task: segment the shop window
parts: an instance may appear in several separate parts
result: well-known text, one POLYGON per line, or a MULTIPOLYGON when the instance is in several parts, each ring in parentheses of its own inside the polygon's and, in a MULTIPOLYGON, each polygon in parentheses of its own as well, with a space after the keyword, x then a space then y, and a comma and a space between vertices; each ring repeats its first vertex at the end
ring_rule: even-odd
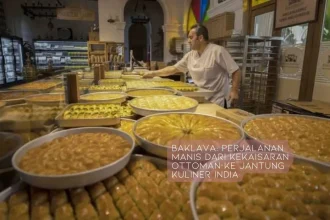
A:
POLYGON ((283 44, 282 44, 283 46, 298 45, 305 45, 306 43, 307 36, 308 24, 307 23, 305 24, 299 25, 291 27, 283 28, 282 30, 283 44))
POLYGON ((259 15, 255 17, 254 30, 254 35, 257 36, 272 36, 273 29, 274 15, 274 11, 273 11, 259 15))
POLYGON ((317 72, 315 80, 317 82, 326 83, 330 84, 330 1, 327 2, 327 3, 324 20, 323 27, 322 39, 321 40, 319 56, 318 61, 318 65, 317 72))
POLYGON ((303 24, 285 28, 282 29, 281 35, 283 38, 282 46, 281 63, 281 77, 285 77, 289 78, 300 79, 301 77, 302 70, 304 58, 305 46, 307 38, 308 24, 303 24))

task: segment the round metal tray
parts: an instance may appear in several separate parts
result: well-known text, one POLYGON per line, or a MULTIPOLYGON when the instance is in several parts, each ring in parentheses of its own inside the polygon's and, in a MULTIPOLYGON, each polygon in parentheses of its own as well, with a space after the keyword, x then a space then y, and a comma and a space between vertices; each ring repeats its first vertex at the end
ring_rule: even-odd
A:
POLYGON ((95 183, 115 174, 125 167, 129 161, 134 148, 135 142, 133 138, 126 133, 113 128, 96 128, 79 128, 66 130, 53 133, 44 136, 34 140, 26 144, 17 151, 14 155, 12 159, 12 163, 15 170, 19 173, 22 180, 28 183, 33 186, 48 189, 63 189, 86 186, 95 183), (79 173, 62 175, 53 175, 49 176, 34 174, 29 173, 19 168, 18 163, 28 150, 38 147, 45 143, 49 142, 56 138, 63 137, 74 134, 87 133, 97 133, 101 132, 106 133, 119 135, 125 139, 129 142, 131 146, 131 150, 124 156, 115 162, 99 168, 79 173))
MULTIPOLYGON (((0 109, 1 107, 1 102, 4 102, 6 106, 11 105, 13 105, 25 103, 24 97, 22 97, 20 98, 11 99, 1 100, 0 103, 0 109)), ((29 93, 31 94, 26 96, 25 97, 32 95, 41 93, 38 91, 29 91, 19 90, 15 91, 15 90, 13 91, 0 91, 1 94, 8 93, 20 93, 24 92, 29 93)))
MULTIPOLYGON (((257 138, 248 134, 245 130, 244 128, 247 123, 255 119, 260 118, 279 117, 277 116, 288 117, 296 117, 309 118, 321 120, 325 120, 330 122, 330 119, 313 116, 305 115, 301 115, 279 114, 263 114, 259 115, 255 115, 245 119, 241 122, 241 127, 245 134, 248 139, 252 139, 257 141, 262 144, 263 144, 263 142, 257 138)), ((304 159, 316 162, 316 163, 320 162, 323 163, 330 164, 330 160, 329 162, 319 161, 315 159, 305 157, 297 154, 292 154, 297 158, 304 159)))
MULTIPOLYGON (((23 144, 23 140, 21 136, 17 134, 5 132, 0 132, 0 138, 1 140, 5 140, 7 138, 13 140, 13 146, 11 146, 11 150, 9 151, 1 157, 0 158, 0 166, 1 170, 3 168, 11 167, 11 161, 12 157, 16 150, 20 148, 23 144)), ((1 148, 5 147, 1 145, 1 148)))
POLYGON ((26 103, 31 104, 39 105, 48 106, 58 105, 62 103, 65 103, 65 94, 63 93, 49 93, 45 94, 40 94, 32 95, 25 97, 25 99, 26 103), (61 94, 63 95, 63 100, 53 101, 45 101, 31 100, 31 98, 41 96, 47 96, 58 95, 61 94))
POLYGON ((117 79, 121 78, 122 74, 122 70, 116 70, 114 71, 106 71, 105 74, 105 78, 108 79, 117 79))
MULTIPOLYGON (((138 96, 130 95, 129 92, 137 91, 152 90, 168 91, 172 93, 171 95, 176 95, 176 91, 170 88, 162 88, 156 87, 158 88, 153 88, 137 89, 130 89, 126 91, 126 92, 128 96, 128 97, 132 98, 136 98, 147 97, 145 96, 138 96)), ((149 96, 154 96, 152 95, 146 95, 149 96)))
MULTIPOLYGON (((132 108, 134 112, 138 115, 145 116, 147 116, 160 113, 167 113, 184 112, 188 112, 192 113, 196 111, 197 108, 199 103, 195 100, 191 98, 186 97, 184 98, 189 99, 196 103, 195 104, 195 105, 189 108, 183 109, 174 110, 176 109, 167 110, 163 109, 158 109, 152 110, 154 109, 148 109, 136 107, 130 103, 129 104, 132 108)), ((136 99, 141 99, 146 98, 151 96, 146 96, 148 97, 142 97, 136 99)))
POLYGON ((116 85, 123 86, 125 85, 125 81, 116 81, 118 82, 114 81, 107 81, 107 79, 103 79, 99 80, 98 84, 101 85, 106 85, 104 86, 109 85, 116 85))
POLYGON ((127 95, 126 93, 120 92, 97 92, 93 93, 90 93, 83 95, 80 96, 80 102, 85 102, 102 103, 122 103, 126 101, 127 95), (92 95, 96 95, 97 94, 109 94, 109 95, 113 94, 117 94, 121 95, 121 97, 109 99, 103 100, 102 99, 96 100, 89 100, 85 98, 88 97, 92 95))
MULTIPOLYGON (((192 182, 190 189, 189 197, 190 199, 190 205, 194 219, 197 220, 199 219, 196 207, 196 203, 197 195, 196 193, 200 184, 202 183, 202 180, 197 178, 192 182)), ((307 160, 300 158, 294 158, 294 164, 299 164, 303 163, 304 164, 308 164, 312 165, 317 168, 320 172, 327 173, 329 173, 330 171, 330 166, 318 162, 307 160)), ((207 163, 213 163, 217 161, 215 160, 216 161, 211 161, 207 163)))
MULTIPOLYGON (((151 115, 140 119, 136 122, 133 128, 133 132, 136 139, 138 143, 138 145, 145 149, 148 152, 163 158, 167 158, 167 153, 168 147, 161 145, 156 144, 149 141, 136 134, 136 129, 137 125, 150 117, 154 117, 156 116, 163 115, 172 114, 172 112, 170 113, 163 113, 151 115)), ((213 118, 216 120, 221 120, 229 123, 235 127, 240 131, 241 137, 237 142, 238 143, 242 141, 245 137, 244 132, 238 125, 228 120, 214 116, 196 113, 184 112, 176 114, 188 114, 201 115, 213 118)))

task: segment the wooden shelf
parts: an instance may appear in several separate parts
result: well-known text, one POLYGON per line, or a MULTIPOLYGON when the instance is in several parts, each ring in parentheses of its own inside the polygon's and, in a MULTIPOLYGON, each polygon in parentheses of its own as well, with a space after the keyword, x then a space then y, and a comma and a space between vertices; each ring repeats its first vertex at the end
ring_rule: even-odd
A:
POLYGON ((103 51, 94 51, 89 53, 92 55, 103 55, 106 53, 103 51))
POLYGON ((115 46, 124 45, 123 43, 110 42, 94 41, 89 41, 87 42, 88 46, 88 55, 89 65, 91 66, 94 64, 101 64, 107 62, 109 62, 111 58, 115 55, 116 57, 118 54, 116 50, 116 52, 112 52, 112 48, 115 46), (98 60, 101 56, 102 62, 94 62, 96 61, 94 59, 98 60), (97 56, 93 59, 95 61, 91 61, 93 56, 97 56))

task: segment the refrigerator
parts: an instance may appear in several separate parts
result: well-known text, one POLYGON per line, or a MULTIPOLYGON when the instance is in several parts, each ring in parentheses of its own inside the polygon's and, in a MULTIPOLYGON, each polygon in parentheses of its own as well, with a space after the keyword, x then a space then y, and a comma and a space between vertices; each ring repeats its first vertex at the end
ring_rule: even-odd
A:
POLYGON ((23 50, 22 39, 17 37, 2 36, 0 37, 1 41, 0 64, 1 68, 0 69, 0 84, 4 84, 13 83, 18 81, 23 80, 22 74, 23 72, 23 50))
POLYGON ((43 69, 47 69, 49 60, 53 60, 53 68, 62 68, 70 70, 77 69, 81 69, 89 67, 88 60, 88 52, 87 41, 71 41, 49 40, 35 40, 34 42, 36 65, 37 69, 41 70, 43 69))

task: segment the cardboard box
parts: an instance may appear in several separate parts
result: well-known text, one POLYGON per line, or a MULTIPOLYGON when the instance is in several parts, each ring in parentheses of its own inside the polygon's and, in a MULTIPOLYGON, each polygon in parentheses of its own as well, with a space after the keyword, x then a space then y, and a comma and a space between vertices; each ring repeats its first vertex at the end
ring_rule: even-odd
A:
POLYGON ((319 114, 330 115, 330 103, 323 102, 321 101, 314 100, 310 102, 296 101, 287 101, 287 103, 294 106, 305 110, 314 113, 319 114))
POLYGON ((232 34, 234 29, 235 17, 235 13, 233 12, 226 12, 224 13, 213 17, 206 22, 205 25, 208 29, 209 33, 209 38, 211 39, 215 39, 223 37, 230 37, 232 34))

